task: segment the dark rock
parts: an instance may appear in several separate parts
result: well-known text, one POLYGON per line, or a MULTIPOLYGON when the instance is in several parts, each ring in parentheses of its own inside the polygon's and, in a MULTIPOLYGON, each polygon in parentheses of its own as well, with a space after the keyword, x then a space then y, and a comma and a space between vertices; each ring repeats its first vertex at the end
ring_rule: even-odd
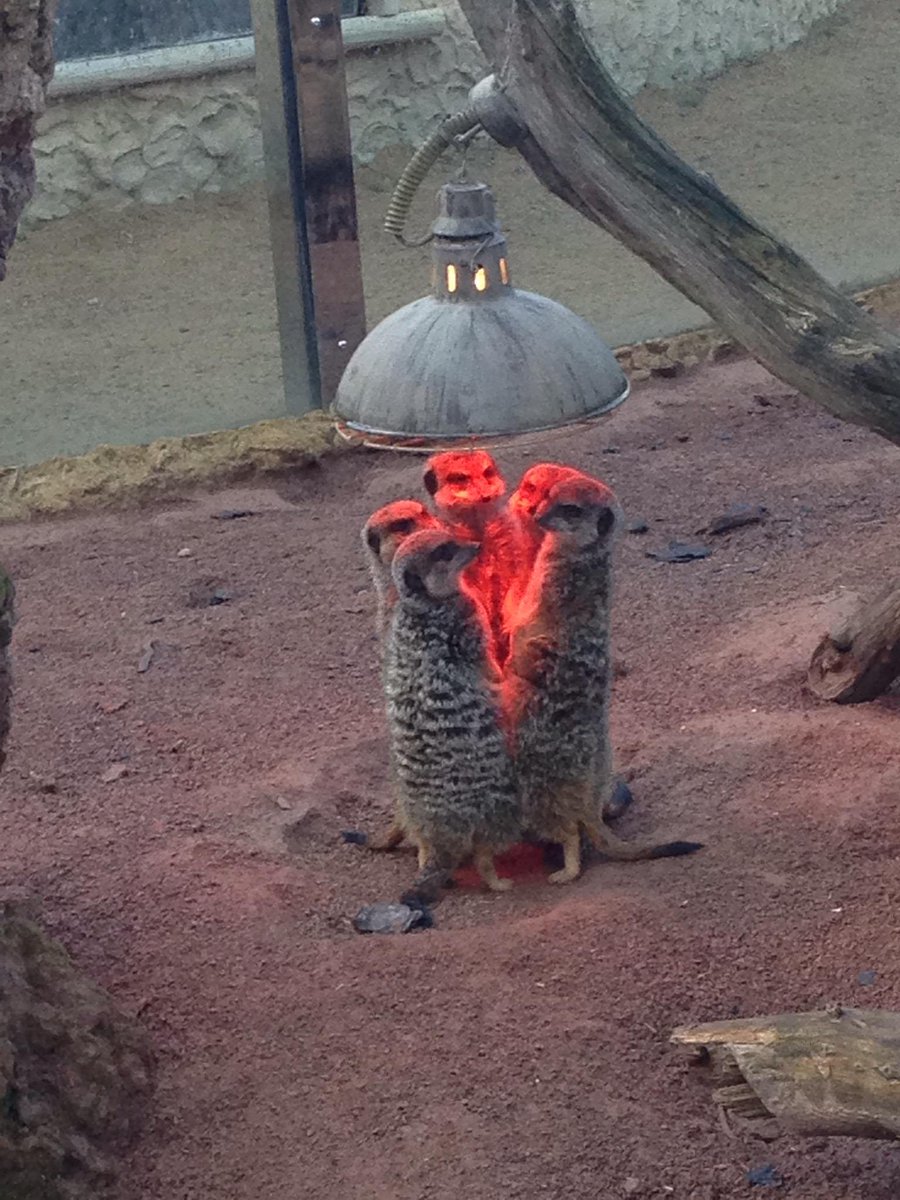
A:
POLYGON ((411 905, 407 903, 385 902, 376 902, 361 909, 353 919, 353 925, 357 932, 391 934, 406 933, 418 927, 430 925, 430 916, 425 905, 411 905))
POLYGON ((212 515, 212 519, 226 521, 241 519, 255 515, 252 510, 238 509, 226 509, 212 515))
POLYGON ((368 844, 368 837, 363 831, 357 830, 345 830, 341 832, 341 840, 346 844, 350 844, 364 846, 368 844))
POLYGON ((672 541, 668 546, 658 550, 645 552, 648 557, 667 563, 684 563, 696 560, 708 558, 712 552, 710 548, 700 543, 687 543, 672 541))
POLYGON ((639 535, 649 531, 649 525, 647 521, 642 518, 637 518, 627 523, 626 528, 627 532, 632 534, 639 535))
POLYGON ((860 972, 857 978, 857 981, 860 986, 868 987, 873 986, 877 979, 877 972, 871 968, 860 972))
POLYGON ((699 534, 718 535, 746 526, 763 522, 768 514, 768 510, 762 505, 737 504, 729 508, 726 512, 712 520, 708 525, 695 532, 699 534))
POLYGON ((760 1167, 749 1170, 747 1174, 747 1181, 751 1186, 772 1187, 783 1187, 785 1180, 779 1171, 771 1164, 766 1164, 760 1167))
POLYGON ((13 905, 0 906, 0 1087, 0 1195, 5 1200, 95 1200, 100 1190, 114 1178, 116 1163, 138 1133, 152 1085, 152 1065, 146 1037, 138 1025, 119 1011, 105 993, 77 972, 64 950, 13 905))

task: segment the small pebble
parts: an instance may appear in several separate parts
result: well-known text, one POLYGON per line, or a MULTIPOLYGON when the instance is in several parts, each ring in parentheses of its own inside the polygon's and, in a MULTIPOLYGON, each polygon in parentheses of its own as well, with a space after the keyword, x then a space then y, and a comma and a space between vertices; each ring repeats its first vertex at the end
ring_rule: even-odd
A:
POLYGON ((415 909, 406 904, 391 902, 376 902, 361 909, 353 919, 353 925, 357 932, 364 933, 401 934, 425 924, 425 910, 415 909))
POLYGON ((192 557, 193 551, 188 547, 184 547, 179 549, 177 553, 177 557, 182 558, 192 557))
POLYGON ((752 1169, 747 1173, 747 1181, 751 1186, 772 1187, 780 1187, 784 1185, 784 1178, 772 1164, 766 1164, 760 1167, 752 1169))

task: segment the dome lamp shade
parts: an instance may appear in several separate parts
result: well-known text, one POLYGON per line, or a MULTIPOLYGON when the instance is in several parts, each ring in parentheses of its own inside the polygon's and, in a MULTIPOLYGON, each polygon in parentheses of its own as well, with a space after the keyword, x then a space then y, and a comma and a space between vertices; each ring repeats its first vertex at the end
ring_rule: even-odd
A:
POLYGON ((372 439, 373 444, 412 448, 463 442, 475 444, 553 429, 599 417, 626 400, 630 386, 613 353, 588 323, 556 301, 514 287, 506 240, 498 224, 492 192, 485 183, 455 182, 443 185, 438 195, 438 216, 432 227, 432 293, 394 312, 375 327, 357 348, 344 372, 331 410, 341 431, 352 440, 372 439))

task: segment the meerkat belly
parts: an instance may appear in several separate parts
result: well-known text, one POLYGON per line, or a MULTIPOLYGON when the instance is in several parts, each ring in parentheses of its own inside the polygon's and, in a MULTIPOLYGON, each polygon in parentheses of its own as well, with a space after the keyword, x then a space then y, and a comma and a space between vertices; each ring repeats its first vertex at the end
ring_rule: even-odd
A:
POLYGON ((391 733, 393 767, 399 787, 400 806, 405 824, 419 830, 426 840, 469 845, 474 838, 496 843, 511 839, 516 829, 517 795, 511 761, 491 698, 477 662, 464 668, 448 646, 439 646, 417 660, 406 655, 404 673, 390 672, 388 691, 388 714, 391 733))
POLYGON ((516 763, 519 782, 522 791, 525 823, 539 828, 545 824, 545 810, 551 810, 560 803, 560 796, 584 795, 586 803, 593 803, 600 776, 609 771, 607 721, 609 657, 605 639, 588 636, 575 636, 550 660, 540 684, 533 692, 528 706, 519 724, 516 737, 516 763))

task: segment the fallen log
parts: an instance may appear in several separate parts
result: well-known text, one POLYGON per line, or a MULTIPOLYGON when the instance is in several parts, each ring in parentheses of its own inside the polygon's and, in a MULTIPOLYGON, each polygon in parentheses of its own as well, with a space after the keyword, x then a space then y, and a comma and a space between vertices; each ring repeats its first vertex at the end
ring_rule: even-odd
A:
POLYGON ((675 1029, 670 1040, 693 1050, 699 1063, 711 1068, 716 1082, 712 1097, 724 1115, 738 1117, 748 1128, 769 1136, 773 1118, 782 1130, 809 1136, 847 1136, 893 1140, 900 1137, 900 1014, 886 1011, 845 1009, 835 1006, 828 1010, 724 1021, 675 1029))
POLYGON ((842 704, 854 704, 870 701, 883 694, 900 675, 900 581, 894 580, 821 640, 814 653, 808 670, 807 685, 810 692, 821 699, 842 704))
POLYGON ((546 187, 592 221, 614 235, 708 314, 772 373, 845 420, 874 430, 893 442, 900 442, 900 339, 822 277, 798 254, 751 219, 710 178, 687 165, 631 108, 587 40, 570 0, 459 0, 477 41, 496 71, 507 98, 518 116, 519 132, 503 144, 514 144, 546 187))

